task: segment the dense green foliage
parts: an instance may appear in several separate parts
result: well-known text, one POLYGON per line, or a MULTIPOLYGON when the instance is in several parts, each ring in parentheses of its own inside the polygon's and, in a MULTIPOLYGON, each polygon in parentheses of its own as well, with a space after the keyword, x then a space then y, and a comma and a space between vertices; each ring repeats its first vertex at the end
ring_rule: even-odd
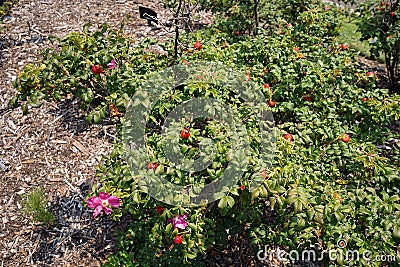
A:
MULTIPOLYGON (((121 197, 123 209, 113 214, 115 219, 129 212, 134 220, 127 233, 120 233, 118 253, 110 258, 106 266, 176 266, 186 261, 201 267, 201 255, 211 246, 221 243, 227 229, 245 232, 252 240, 256 252, 265 245, 276 245, 286 250, 305 250, 312 244, 319 244, 324 250, 359 251, 371 251, 371 262, 323 258, 326 265, 367 266, 379 266, 383 263, 375 260, 378 255, 395 255, 400 238, 399 152, 388 154, 378 146, 400 136, 387 129, 390 123, 400 118, 400 96, 396 94, 389 95, 387 89, 376 88, 374 76, 359 68, 350 45, 334 43, 341 26, 335 9, 319 4, 303 6, 297 1, 291 6, 300 8, 287 10, 278 5, 273 22, 265 22, 260 14, 260 26, 255 34, 251 15, 244 20, 242 11, 222 9, 225 0, 204 1, 203 5, 228 17, 226 21, 221 18, 216 25, 180 36, 182 43, 203 42, 202 49, 183 49, 178 63, 190 64, 196 61, 218 61, 242 73, 244 79, 250 79, 257 84, 267 100, 276 102, 270 108, 274 115, 277 135, 275 156, 272 167, 262 174, 265 180, 258 190, 250 192, 248 186, 254 171, 251 164, 238 184, 216 203, 196 208, 172 207, 159 202, 145 193, 131 173, 124 159, 121 142, 117 139, 114 150, 96 170, 102 186, 93 191, 103 191, 121 197), (167 219, 179 214, 188 214, 186 229, 174 229, 167 219), (183 237, 182 244, 172 244, 177 233, 183 237), (345 240, 348 246, 338 247, 337 240, 345 240), (231 24, 235 14, 239 16, 235 24, 231 24), (292 134, 293 140, 283 137, 288 133, 292 134), (350 141, 344 138, 345 133, 351 137, 350 141), (271 219, 272 210, 276 215, 271 219)), ((98 123, 107 116, 117 117, 125 112, 129 100, 152 73, 166 68, 173 58, 173 41, 161 43, 148 39, 137 41, 105 26, 97 32, 72 33, 60 41, 61 51, 56 53, 47 51, 42 62, 27 66, 14 83, 19 93, 10 103, 14 105, 22 104, 24 111, 30 106, 39 106, 43 99, 59 101, 64 98, 78 98, 83 109, 88 111, 87 121, 98 123), (148 48, 156 43, 169 54, 162 55, 149 52, 148 48), (98 74, 90 68, 98 64, 105 69, 98 74), (107 64, 113 59, 117 62, 115 68, 106 69, 107 64)), ((252 156, 257 157, 258 133, 251 120, 246 121, 251 112, 225 88, 200 81, 173 89, 161 98, 148 118, 147 139, 152 162, 158 164, 155 171, 178 184, 212 181, 219 177, 227 160, 226 154, 229 147, 229 139, 223 126, 212 120, 195 121, 188 123, 192 137, 179 143, 179 148, 189 158, 197 152, 193 145, 203 136, 213 137, 219 156, 207 170, 192 176, 169 165, 161 150, 161 137, 151 124, 160 126, 168 113, 181 103, 195 96, 210 96, 234 103, 251 137, 252 156)), ((245 8, 247 1, 238 1, 237 8, 245 8)), ((265 7, 260 1, 260 11, 265 7)))

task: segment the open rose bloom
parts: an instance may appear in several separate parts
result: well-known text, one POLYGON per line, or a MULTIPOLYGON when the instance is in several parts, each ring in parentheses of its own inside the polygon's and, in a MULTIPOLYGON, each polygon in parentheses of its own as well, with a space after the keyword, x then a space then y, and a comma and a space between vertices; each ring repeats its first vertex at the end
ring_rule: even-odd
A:
POLYGON ((94 218, 96 218, 102 210, 103 210, 106 215, 109 215, 112 211, 111 207, 116 208, 117 208, 121 205, 120 200, 118 197, 110 195, 104 192, 99 192, 98 196, 99 197, 95 196, 90 197, 87 201, 87 206, 90 208, 94 209, 94 215, 93 213, 94 218))
POLYGON ((168 219, 167 222, 168 223, 172 223, 175 230, 177 228, 184 229, 186 228, 188 224, 186 220, 185 219, 187 218, 187 214, 183 214, 185 215, 177 215, 173 217, 168 219))
POLYGON ((110 63, 107 64, 108 68, 108 69, 112 69, 115 68, 116 64, 116 62, 113 58, 110 63))

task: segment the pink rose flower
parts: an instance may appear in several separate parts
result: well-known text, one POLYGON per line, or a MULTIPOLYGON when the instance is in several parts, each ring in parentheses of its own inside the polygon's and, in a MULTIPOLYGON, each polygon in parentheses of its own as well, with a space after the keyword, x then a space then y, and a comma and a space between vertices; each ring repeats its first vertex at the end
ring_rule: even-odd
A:
POLYGON ((172 223, 175 230, 177 228, 184 229, 186 228, 188 224, 186 220, 185 219, 187 218, 187 214, 183 214, 185 215, 177 215, 173 217, 168 219, 167 222, 168 223, 172 223))
POLYGON ((113 58, 110 62, 110 63, 107 64, 108 68, 108 69, 112 69, 115 68, 116 64, 116 62, 113 58))
POLYGON ((120 200, 118 197, 110 195, 104 192, 99 192, 99 196, 94 196, 90 197, 87 201, 87 206, 90 208, 94 209, 93 217, 96 218, 102 210, 107 215, 109 215, 112 211, 111 207, 116 208, 117 208, 121 205, 120 200))

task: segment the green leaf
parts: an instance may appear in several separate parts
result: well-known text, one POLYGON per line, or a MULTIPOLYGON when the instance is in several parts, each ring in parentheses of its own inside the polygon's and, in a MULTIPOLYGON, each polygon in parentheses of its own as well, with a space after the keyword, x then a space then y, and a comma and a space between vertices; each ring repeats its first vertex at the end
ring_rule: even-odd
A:
POLYGON ((400 238, 400 225, 398 224, 396 224, 393 228, 393 236, 397 238, 400 238))
POLYGON ((21 107, 23 114, 26 115, 28 114, 28 106, 25 104, 24 103, 21 107))
POLYGON ((227 199, 225 197, 226 196, 222 197, 219 201, 218 206, 220 209, 226 208, 228 203, 227 199))
POLYGON ((101 114, 97 112, 95 112, 93 116, 93 119, 94 123, 98 123, 101 122, 102 118, 101 114))
POLYGON ((227 197, 227 202, 230 208, 232 208, 235 204, 235 199, 234 201, 233 197, 229 196, 225 196, 227 197))

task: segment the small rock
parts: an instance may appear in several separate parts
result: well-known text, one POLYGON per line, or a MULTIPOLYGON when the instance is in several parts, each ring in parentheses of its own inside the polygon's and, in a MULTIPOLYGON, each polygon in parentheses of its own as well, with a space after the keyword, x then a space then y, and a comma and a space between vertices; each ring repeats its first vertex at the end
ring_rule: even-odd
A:
POLYGON ((3 224, 7 224, 9 221, 7 217, 2 217, 3 224))
POLYGON ((7 206, 10 206, 14 200, 14 195, 11 195, 11 196, 7 203, 7 206))
POLYGON ((8 119, 7 122, 10 128, 14 130, 18 129, 17 128, 17 127, 14 122, 10 119, 8 119))
POLYGON ((16 193, 19 195, 21 195, 26 193, 24 189, 22 189, 16 193))

